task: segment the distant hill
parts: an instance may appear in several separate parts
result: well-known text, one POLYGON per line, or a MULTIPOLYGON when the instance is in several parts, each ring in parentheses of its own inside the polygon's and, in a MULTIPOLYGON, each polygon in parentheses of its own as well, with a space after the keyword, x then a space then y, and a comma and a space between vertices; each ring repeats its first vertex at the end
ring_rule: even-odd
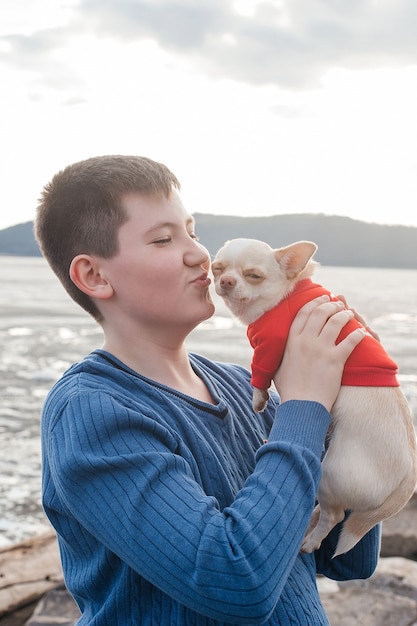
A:
POLYGON ((0 255, 25 256, 41 256, 40 250, 33 233, 33 222, 31 221, 10 227, 0 231, 0 255))
POLYGON ((315 242, 319 249, 314 257, 323 265, 367 267, 417 268, 417 227, 383 225, 364 222, 346 217, 311 214, 280 215, 268 217, 251 217, 245 218, 230 216, 215 216, 204 214, 195 214, 200 241, 213 253, 229 238, 246 237, 264 240, 273 247, 280 247, 299 240, 310 240, 315 242))
MULTIPOLYGON (((310 214, 281 215, 266 217, 241 217, 204 214, 195 214, 198 235, 202 244, 213 254, 228 239, 238 237, 248 237, 264 240, 274 247, 280 247, 301 239, 313 240, 320 247, 315 257, 322 265, 368 267, 404 268, 417 269, 417 227, 383 225, 364 222, 346 217, 310 214)), ((27 222, 0 231, 0 255, 40 256, 39 248, 33 234, 33 222, 27 222)))

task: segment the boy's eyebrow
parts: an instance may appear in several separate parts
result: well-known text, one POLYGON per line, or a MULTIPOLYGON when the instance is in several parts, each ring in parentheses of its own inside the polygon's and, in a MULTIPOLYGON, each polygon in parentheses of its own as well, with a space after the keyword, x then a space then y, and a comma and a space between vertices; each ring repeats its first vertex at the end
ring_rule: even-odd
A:
MULTIPOLYGON (((147 233, 151 233, 158 230, 162 228, 178 228, 178 223, 171 222, 167 221, 163 222, 160 222, 156 224, 148 229, 147 233)), ((191 215, 186 221, 186 225, 188 226, 190 225, 195 226, 195 220, 191 215)))

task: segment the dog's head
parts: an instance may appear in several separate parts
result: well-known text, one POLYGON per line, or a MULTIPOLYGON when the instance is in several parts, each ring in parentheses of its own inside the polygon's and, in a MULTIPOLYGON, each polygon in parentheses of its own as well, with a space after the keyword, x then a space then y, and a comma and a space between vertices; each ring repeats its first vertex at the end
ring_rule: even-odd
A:
POLYGON ((218 251, 212 264, 212 270, 216 293, 222 297, 229 308, 244 324, 249 324, 275 305, 291 292, 298 281, 312 275, 317 264, 312 258, 317 249, 316 243, 306 241, 300 241, 283 248, 273 249, 264 242, 253 239, 238 238, 229 241, 218 251))

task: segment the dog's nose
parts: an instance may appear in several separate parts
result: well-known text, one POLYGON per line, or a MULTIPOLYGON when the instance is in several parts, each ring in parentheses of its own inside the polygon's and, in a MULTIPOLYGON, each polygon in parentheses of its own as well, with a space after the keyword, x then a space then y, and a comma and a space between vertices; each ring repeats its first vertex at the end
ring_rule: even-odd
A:
POLYGON ((236 286, 236 279, 231 276, 222 276, 220 280, 220 284, 222 288, 226 289, 230 289, 236 286))

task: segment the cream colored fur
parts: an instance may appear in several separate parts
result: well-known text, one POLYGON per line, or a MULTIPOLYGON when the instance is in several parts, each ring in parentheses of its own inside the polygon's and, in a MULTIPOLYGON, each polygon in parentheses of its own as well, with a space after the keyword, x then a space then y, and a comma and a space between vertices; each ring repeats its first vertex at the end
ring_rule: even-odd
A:
MULTIPOLYGON (((334 556, 347 552, 377 523, 394 515, 409 501, 416 487, 417 475, 416 437, 409 406, 400 387, 342 387, 332 410, 332 420, 329 432, 329 444, 322 465, 322 475, 318 492, 318 504, 314 511, 301 549, 306 552, 314 551, 335 525, 345 519, 346 512, 350 511, 342 529, 334 556)), ((251 239, 233 239, 218 251, 212 265, 216 292, 222 297, 229 308, 245 325, 250 324, 288 295, 300 279, 312 276, 316 263, 311 259, 318 247, 314 243, 303 241, 275 250, 266 243, 251 239)), ((266 400, 261 390, 254 390, 254 406, 266 400)))

